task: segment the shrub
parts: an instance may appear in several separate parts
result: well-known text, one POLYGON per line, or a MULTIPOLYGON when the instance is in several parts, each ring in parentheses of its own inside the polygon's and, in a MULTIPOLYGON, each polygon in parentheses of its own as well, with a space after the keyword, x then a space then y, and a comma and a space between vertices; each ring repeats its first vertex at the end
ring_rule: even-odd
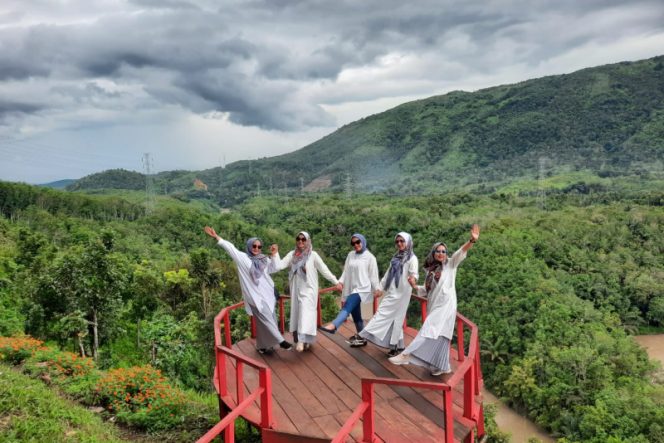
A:
POLYGON ((170 428, 183 421, 184 417, 186 402, 184 395, 179 389, 172 387, 159 371, 146 364, 146 366, 110 370, 99 381, 96 388, 96 392, 99 397, 101 405, 117 415, 120 420, 135 426, 153 431, 170 428))
POLYGON ((42 341, 33 338, 29 336, 15 336, 13 337, 0 337, 0 360, 3 360, 15 365, 19 364, 26 359, 34 354, 37 350, 44 349, 42 341))

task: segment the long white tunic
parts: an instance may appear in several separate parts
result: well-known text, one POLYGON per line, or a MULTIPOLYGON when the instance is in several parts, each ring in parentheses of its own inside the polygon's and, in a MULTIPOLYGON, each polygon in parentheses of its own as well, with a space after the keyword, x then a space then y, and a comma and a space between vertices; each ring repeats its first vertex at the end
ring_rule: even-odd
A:
MULTIPOLYGON (((315 336, 317 331, 318 280, 318 271, 335 286, 338 282, 337 278, 332 274, 319 255, 312 250, 305 265, 306 273, 306 279, 296 272, 290 277, 289 281, 291 300, 290 323, 290 332, 296 331, 300 334, 315 336)), ((272 273, 286 268, 290 266, 295 251, 290 251, 282 260, 278 253, 271 258, 268 272, 272 273)))
POLYGON ((266 315, 272 316, 275 308, 274 283, 267 271, 270 266, 266 266, 263 277, 258 280, 258 284, 254 283, 250 273, 252 264, 251 260, 245 252, 240 251, 231 243, 221 238, 217 244, 224 249, 230 256, 236 265, 238 273, 246 310, 249 315, 252 315, 250 304, 256 307, 266 315))
MULTIPOLYGON (((391 327, 390 344, 396 344, 403 340, 403 322, 405 318, 412 290, 411 286, 408 282, 408 277, 411 276, 418 278, 418 258, 413 254, 411 258, 404 264, 404 268, 397 288, 394 281, 390 286, 385 293, 376 313, 365 327, 363 332, 370 333, 381 340, 385 340, 387 334, 391 327)), ((379 283, 382 290, 385 286, 389 270, 389 268, 379 283)))
POLYGON ((377 263, 375 256, 366 249, 362 254, 358 254, 354 251, 350 252, 346 259, 341 277, 339 278, 339 282, 343 283, 342 302, 350 294, 359 293, 362 303, 366 303, 373 300, 372 294, 380 286, 377 263))
MULTIPOLYGON (((419 332, 422 337, 435 339, 441 336, 451 340, 453 334, 456 321, 457 299, 455 284, 456 273, 459 265, 467 256, 467 252, 460 248, 450 258, 443 268, 440 278, 436 286, 428 297, 428 314, 426 319, 419 332)), ((418 287, 418 294, 426 293, 424 287, 418 287)))

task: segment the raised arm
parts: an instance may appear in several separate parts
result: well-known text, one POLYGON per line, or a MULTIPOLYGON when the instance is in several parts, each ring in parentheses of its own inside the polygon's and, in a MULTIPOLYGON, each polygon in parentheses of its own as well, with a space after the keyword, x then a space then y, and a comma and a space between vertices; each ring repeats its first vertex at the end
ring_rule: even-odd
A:
POLYGON ((224 249, 231 257, 236 263, 242 263, 244 258, 246 261, 246 254, 240 251, 231 243, 219 236, 213 228, 208 226, 204 226, 204 232, 216 240, 218 245, 224 249))
POLYGON ((473 224, 473 225, 470 232, 470 238, 462 247, 463 250, 467 252, 474 244, 478 239, 480 233, 480 229, 478 224, 473 224))
POLYGON ((317 270, 329 281, 335 285, 339 283, 338 279, 334 276, 318 254, 314 252, 314 264, 317 270))
POLYGON ((268 272, 271 274, 282 270, 289 266, 291 262, 292 257, 292 253, 287 254, 282 260, 280 256, 278 250, 278 245, 273 244, 270 249, 271 253, 270 262, 268 266, 268 272))

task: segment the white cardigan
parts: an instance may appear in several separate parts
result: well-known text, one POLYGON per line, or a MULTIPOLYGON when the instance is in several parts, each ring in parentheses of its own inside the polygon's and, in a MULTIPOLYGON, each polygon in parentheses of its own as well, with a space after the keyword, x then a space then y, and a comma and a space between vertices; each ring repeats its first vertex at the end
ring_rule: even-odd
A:
POLYGON ((342 274, 339 280, 343 284, 342 301, 350 294, 357 293, 360 295, 362 303, 366 303, 373 300, 372 294, 380 285, 379 280, 377 263, 374 255, 366 249, 361 255, 352 250, 347 256, 342 274))
POLYGON ((252 262, 246 253, 240 251, 231 243, 221 238, 217 244, 224 249, 230 256, 235 263, 237 268, 242 292, 245 302, 245 308, 248 314, 252 315, 250 304, 256 306, 259 310, 267 315, 272 315, 275 308, 274 283, 268 272, 268 266, 264 271, 264 275, 258 280, 258 284, 254 283, 251 273, 252 262))
MULTIPOLYGON (((338 282, 337 278, 333 275, 317 253, 313 250, 309 256, 305 265, 306 273, 306 279, 296 272, 289 279, 291 300, 290 323, 290 332, 297 331, 298 333, 315 336, 317 331, 318 277, 318 271, 335 286, 338 282)), ((268 267, 270 273, 284 269, 290 266, 295 251, 290 251, 282 260, 278 253, 272 257, 268 267)))
MULTIPOLYGON (((451 340, 456 322, 457 302, 457 296, 455 286, 455 280, 458 267, 467 256, 467 252, 460 248, 450 258, 443 268, 439 281, 428 297, 428 314, 426 319, 419 332, 420 335, 426 338, 437 339, 440 335, 451 340)), ((418 295, 426 295, 425 287, 420 286, 418 289, 418 295)))

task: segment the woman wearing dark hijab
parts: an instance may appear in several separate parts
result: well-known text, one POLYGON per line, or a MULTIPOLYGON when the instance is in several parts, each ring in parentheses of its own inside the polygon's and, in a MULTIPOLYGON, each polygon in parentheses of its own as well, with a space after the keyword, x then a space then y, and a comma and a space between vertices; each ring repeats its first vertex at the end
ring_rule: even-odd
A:
POLYGON ((278 245, 272 245, 271 251, 272 256, 269 268, 271 273, 289 267, 289 282, 291 299, 290 324, 290 330, 297 342, 296 349, 299 353, 309 349, 314 342, 317 331, 318 279, 318 271, 334 285, 338 284, 338 280, 329 270, 317 252, 313 251, 311 239, 307 232, 301 230, 296 237, 296 248, 288 253, 282 260, 278 255, 278 245))
POLYGON ((425 264, 426 275, 425 286, 417 288, 419 293, 428 297, 428 315, 416 337, 402 353, 389 359, 391 363, 399 365, 412 363, 421 366, 429 367, 433 376, 451 373, 449 358, 450 343, 455 325, 457 301, 455 282, 457 268, 466 257, 468 251, 478 239, 480 231, 479 226, 474 224, 470 233, 470 240, 448 258, 448 249, 445 243, 436 243, 427 257, 425 264))
MULTIPOLYGON (((373 296, 380 286, 376 257, 367 249, 367 242, 363 235, 356 233, 351 238, 351 245, 353 249, 347 256, 341 277, 336 289, 342 291, 343 306, 338 315, 333 321, 320 328, 324 331, 332 334, 344 323, 350 314, 353 318, 357 333, 363 330, 364 324, 361 311, 361 303, 369 303, 373 301, 373 296)), ((348 340, 352 344, 362 339, 356 335, 348 340)))
POLYGON ((364 346, 367 340, 379 346, 390 349, 388 354, 392 356, 397 354, 399 350, 404 348, 402 325, 406 315, 412 289, 417 287, 416 283, 418 276, 418 260, 413 251, 412 237, 407 232, 401 232, 395 236, 395 245, 397 250, 391 260, 389 268, 380 283, 379 293, 384 290, 385 294, 376 313, 363 330, 359 333, 360 339, 350 346, 364 346))
POLYGON ((231 243, 221 238, 212 227, 206 226, 204 229, 206 233, 217 240, 217 244, 225 250, 236 264, 246 310, 248 314, 255 318, 257 327, 256 342, 257 349, 261 353, 270 352, 274 346, 278 345, 282 348, 288 350, 292 349, 292 344, 284 340, 282 335, 279 331, 274 315, 275 304, 274 287, 273 281, 268 273, 268 266, 269 258, 261 253, 263 245, 261 239, 253 237, 246 241, 245 252, 241 252, 231 243))

